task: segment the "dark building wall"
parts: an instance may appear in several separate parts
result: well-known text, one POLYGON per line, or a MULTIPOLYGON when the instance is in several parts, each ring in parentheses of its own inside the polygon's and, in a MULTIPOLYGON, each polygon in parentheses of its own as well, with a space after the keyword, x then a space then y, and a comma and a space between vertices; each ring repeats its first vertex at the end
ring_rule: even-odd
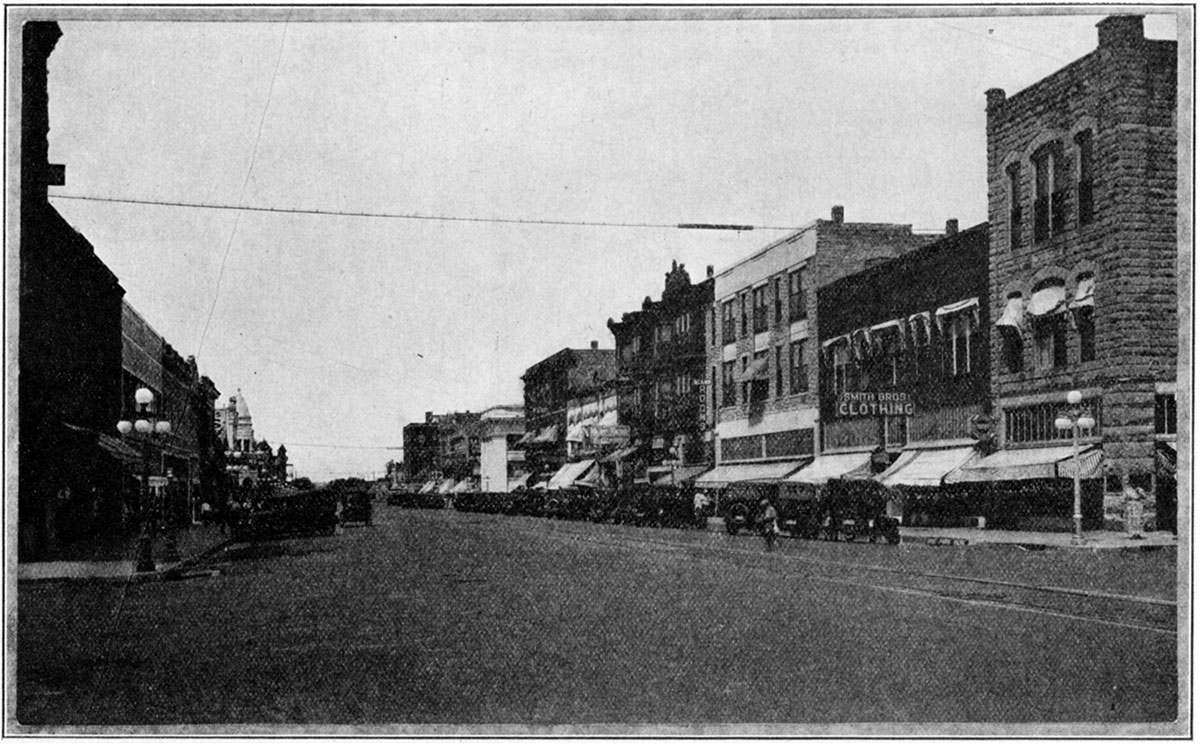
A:
POLYGON ((403 430, 404 464, 408 479, 413 480, 430 475, 436 468, 439 449, 439 436, 437 424, 416 422, 406 425, 403 430))
MULTIPOLYGON (((894 385, 891 358, 876 342, 861 359, 851 359, 861 373, 854 375, 860 390, 908 392, 917 411, 908 421, 910 440, 958 439, 970 436, 969 417, 989 409, 990 323, 988 281, 989 229, 985 223, 835 281, 817 290, 817 312, 821 325, 820 343, 889 321, 928 312, 930 335, 904 324, 904 343, 897 358, 898 383, 894 385), (948 322, 940 331, 935 314, 936 309, 976 297, 980 304, 970 335, 970 372, 953 371, 947 343, 948 322)), ((830 353, 822 354, 820 390, 822 424, 827 429, 838 424, 830 367, 830 353)), ((877 439, 873 431, 863 431, 873 444, 877 439)))
POLYGON ((21 196, 19 248, 20 270, 18 341, 18 499, 21 558, 31 558, 46 552, 56 540, 68 536, 52 529, 52 523, 68 521, 49 512, 57 508, 50 500, 66 486, 72 490, 72 512, 91 512, 91 502, 103 496, 93 491, 117 465, 96 446, 98 434, 112 432, 118 419, 121 376, 121 302, 123 291, 116 278, 95 255, 91 245, 48 204, 47 191, 51 170, 47 161, 49 123, 47 85, 47 61, 61 32, 56 23, 30 22, 23 26, 21 165, 21 196))
POLYGON ((609 320, 608 325, 614 336, 621 424, 630 426, 632 437, 651 443, 660 437, 666 445, 678 435, 688 437, 684 455, 689 462, 710 461, 701 437, 706 425, 706 320, 713 304, 713 281, 711 277, 694 285, 683 266, 673 264, 672 271, 667 273, 664 291, 659 302, 646 298, 640 311, 624 313, 620 321, 609 320))
POLYGON ((1152 464, 1156 389, 1175 381, 1178 352, 1178 321, 1176 208, 1176 42, 1146 40, 1140 16, 1115 16, 1100 22, 1098 49, 1010 98, 1000 90, 988 91, 989 216, 994 227, 991 252, 993 313, 1002 311, 1009 297, 1018 293, 1027 299, 1041 281, 1061 281, 1071 299, 1082 274, 1094 275, 1095 360, 1082 361, 1077 325, 1069 325, 1065 365, 1040 368, 1035 364, 1032 327, 1023 328, 1023 368, 1013 372, 1004 364, 1004 340, 996 333, 992 342, 993 386, 998 405, 1005 409, 1040 403, 1062 403, 1064 392, 1074 387, 1102 406, 1100 431, 1107 459, 1121 469, 1143 473, 1152 464), (1043 236, 1035 234, 1035 165, 1040 153, 1058 146, 1066 182, 1061 194, 1061 220, 1043 236), (1076 137, 1090 132, 1093 153, 1091 183, 1085 187, 1080 172, 1082 153, 1076 137), (1014 201, 1010 192, 1014 170, 1019 193, 1014 201), (1091 221, 1080 210, 1087 200, 1091 203, 1091 221))

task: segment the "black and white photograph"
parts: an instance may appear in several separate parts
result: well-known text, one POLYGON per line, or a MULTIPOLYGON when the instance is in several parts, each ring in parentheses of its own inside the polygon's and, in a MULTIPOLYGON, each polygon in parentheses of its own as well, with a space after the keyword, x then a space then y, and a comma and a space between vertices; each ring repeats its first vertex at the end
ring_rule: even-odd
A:
POLYGON ((11 5, 5 5, 5 736, 700 738, 1188 738, 1192 737, 1192 459, 1195 5, 222 5, 11 5))

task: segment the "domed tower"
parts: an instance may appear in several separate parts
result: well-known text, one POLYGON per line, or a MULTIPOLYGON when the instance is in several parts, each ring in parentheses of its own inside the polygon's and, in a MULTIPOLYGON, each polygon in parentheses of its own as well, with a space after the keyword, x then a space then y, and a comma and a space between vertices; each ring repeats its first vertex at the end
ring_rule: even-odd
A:
POLYGON ((244 395, 239 387, 237 395, 230 399, 235 408, 236 414, 235 439, 235 447, 236 451, 248 452, 252 451, 254 440, 252 421, 251 415, 244 395))

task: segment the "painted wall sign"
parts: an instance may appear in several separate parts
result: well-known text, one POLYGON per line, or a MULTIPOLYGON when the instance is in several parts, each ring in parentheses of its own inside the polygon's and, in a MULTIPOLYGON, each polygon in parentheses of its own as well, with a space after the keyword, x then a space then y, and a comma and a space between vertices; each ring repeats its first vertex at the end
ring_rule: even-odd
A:
POLYGON ((915 407, 910 398, 909 394, 905 392, 879 392, 869 391, 841 393, 837 398, 837 415, 842 416, 910 416, 915 414, 915 407))

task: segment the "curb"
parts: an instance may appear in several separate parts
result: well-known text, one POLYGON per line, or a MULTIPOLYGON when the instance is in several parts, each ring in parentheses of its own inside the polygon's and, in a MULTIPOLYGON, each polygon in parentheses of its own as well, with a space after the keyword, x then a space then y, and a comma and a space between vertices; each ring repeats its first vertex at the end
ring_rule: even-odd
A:
POLYGON ((18 583, 83 582, 118 583, 147 583, 156 581, 175 580, 181 578, 184 571, 193 565, 224 549, 233 543, 233 539, 227 539, 210 546, 199 552, 174 563, 160 565, 155 571, 139 572, 135 570, 120 575, 74 576, 54 576, 18 578, 18 583))

